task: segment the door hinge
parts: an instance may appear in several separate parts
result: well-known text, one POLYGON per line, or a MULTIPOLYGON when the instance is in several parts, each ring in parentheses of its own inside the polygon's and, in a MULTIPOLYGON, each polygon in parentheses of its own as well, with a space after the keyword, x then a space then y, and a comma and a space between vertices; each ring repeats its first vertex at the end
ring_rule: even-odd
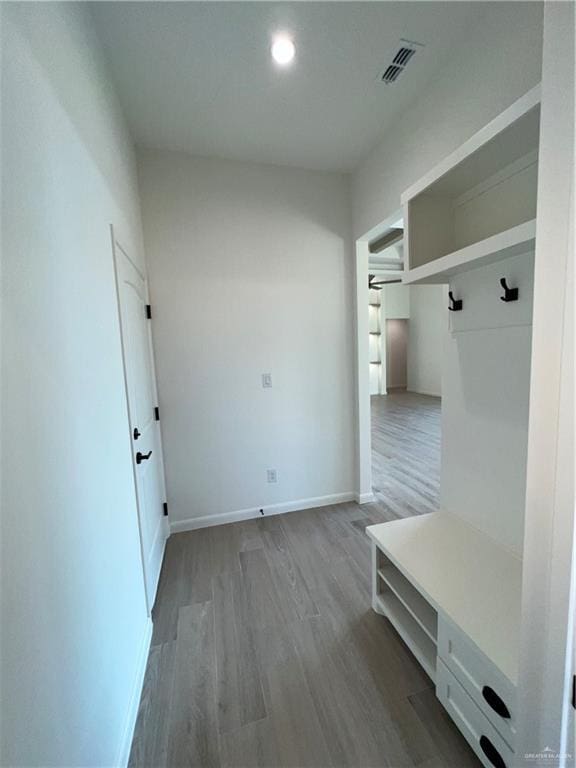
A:
POLYGON ((571 702, 574 709, 576 709, 576 675, 573 675, 572 688, 572 702, 571 702))
POLYGON ((159 408, 157 405, 154 409, 154 417, 156 421, 159 421, 160 419, 159 412, 159 408))
POLYGON ((163 505, 163 512, 164 516, 168 516, 168 506, 167 502, 164 502, 163 505))
POLYGON ((151 319, 152 315, 151 306, 150 304, 146 304, 146 317, 147 319, 151 319))

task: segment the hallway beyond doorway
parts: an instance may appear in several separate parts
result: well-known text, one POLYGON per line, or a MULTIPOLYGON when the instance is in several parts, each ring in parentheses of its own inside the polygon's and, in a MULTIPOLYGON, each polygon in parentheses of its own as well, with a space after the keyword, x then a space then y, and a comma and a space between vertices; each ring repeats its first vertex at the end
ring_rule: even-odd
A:
POLYGON ((377 504, 387 520, 436 511, 439 505, 440 453, 440 420, 441 402, 440 398, 400 390, 381 396, 371 396, 372 467, 373 489, 377 504))

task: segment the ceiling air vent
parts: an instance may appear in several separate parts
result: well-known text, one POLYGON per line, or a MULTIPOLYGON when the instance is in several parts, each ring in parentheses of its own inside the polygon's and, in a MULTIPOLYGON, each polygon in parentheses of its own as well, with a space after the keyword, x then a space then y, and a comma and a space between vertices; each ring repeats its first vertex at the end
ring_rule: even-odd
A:
POLYGON ((405 66, 411 57, 414 55, 415 51, 413 48, 401 47, 394 57, 393 64, 398 64, 402 66, 405 66))
POLYGON ((407 65, 412 59, 417 51, 425 46, 420 43, 401 39, 399 48, 393 57, 392 61, 379 76, 379 80, 384 83, 390 84, 396 81, 407 65))
POLYGON ((401 73, 403 68, 399 66, 393 65, 389 65, 383 74, 381 78, 383 82, 390 83, 394 82, 398 77, 401 73))

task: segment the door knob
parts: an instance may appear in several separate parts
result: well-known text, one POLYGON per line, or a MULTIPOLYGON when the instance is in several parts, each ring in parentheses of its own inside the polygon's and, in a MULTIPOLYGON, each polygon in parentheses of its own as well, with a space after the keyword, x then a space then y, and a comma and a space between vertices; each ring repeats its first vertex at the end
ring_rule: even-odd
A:
POLYGON ((152 453, 152 449, 146 454, 142 454, 139 450, 136 454, 136 463, 139 465, 142 461, 147 460, 151 457, 152 453))
POLYGON ((136 426, 133 431, 133 439, 136 440, 141 436, 141 434, 136 426))

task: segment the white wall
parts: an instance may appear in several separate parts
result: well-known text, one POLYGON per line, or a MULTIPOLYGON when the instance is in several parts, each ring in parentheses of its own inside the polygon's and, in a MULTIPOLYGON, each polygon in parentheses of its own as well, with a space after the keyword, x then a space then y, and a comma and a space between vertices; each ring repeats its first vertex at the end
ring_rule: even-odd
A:
POLYGON ((410 319, 408 325, 408 390, 426 395, 442 396, 442 372, 445 348, 448 332, 447 287, 432 285, 430 286, 410 286, 410 319))
POLYGON ((442 434, 441 476, 440 481, 441 508, 463 518, 507 548, 521 555, 523 545, 532 325, 532 301, 534 285, 534 259, 530 252, 453 276, 450 284, 455 296, 464 298, 463 311, 450 313, 450 328, 443 371, 442 434), (503 277, 520 291, 518 300, 510 303, 501 302, 499 280, 503 277))
POLYGON ((560 755, 556 765, 563 768, 574 765, 575 745, 574 710, 571 704, 572 675, 575 671, 576 565, 574 503, 574 257, 576 244, 575 219, 576 190, 575 185, 575 8, 573 3, 547 2, 545 11, 540 160, 539 170, 529 434, 528 441, 525 538, 523 556, 523 595, 518 702, 517 754, 539 753, 547 747, 560 755))
POLYGON ((472 37, 454 41, 454 55, 441 73, 433 78, 425 92, 387 130, 381 142, 363 161, 353 175, 354 236, 361 236, 399 208, 401 192, 539 81, 541 73, 542 31, 542 7, 540 3, 507 2, 488 4, 483 22, 476 25, 472 37))
POLYGON ((346 494, 354 492, 354 381, 352 259, 348 178, 340 175, 200 158, 178 153, 146 152, 140 156, 140 176, 146 246, 154 317, 153 324, 171 523, 248 510, 346 494), (261 374, 272 373, 273 389, 262 389, 261 374), (266 483, 266 469, 277 469, 278 484, 266 483))
POLYGON ((139 681, 141 655, 149 628, 142 575, 109 230, 112 221, 138 246, 138 202, 131 146, 84 14, 86 9, 70 4, 2 4, 2 373, 1 670, 1 765, 110 766, 121 760, 130 736, 129 709, 139 681))
MULTIPOLYGON (((470 35, 454 42, 454 52, 444 69, 431 80, 424 92, 386 131, 379 145, 371 151, 352 175, 353 233, 357 240, 357 281, 360 293, 366 272, 367 248, 365 240, 376 236, 385 226, 393 226, 399 217, 401 193, 437 163, 538 82, 541 74, 542 30, 542 7, 540 3, 486 3, 485 16, 470 35)), ((358 464, 359 492, 363 498, 370 498, 370 428, 367 350, 359 345, 358 377, 358 464)), ((359 302, 357 321, 359 344, 364 334, 366 325, 359 302)))
POLYGON ((408 319, 410 316, 410 287, 400 284, 390 284, 383 287, 381 292, 384 309, 384 315, 386 319, 408 319))

